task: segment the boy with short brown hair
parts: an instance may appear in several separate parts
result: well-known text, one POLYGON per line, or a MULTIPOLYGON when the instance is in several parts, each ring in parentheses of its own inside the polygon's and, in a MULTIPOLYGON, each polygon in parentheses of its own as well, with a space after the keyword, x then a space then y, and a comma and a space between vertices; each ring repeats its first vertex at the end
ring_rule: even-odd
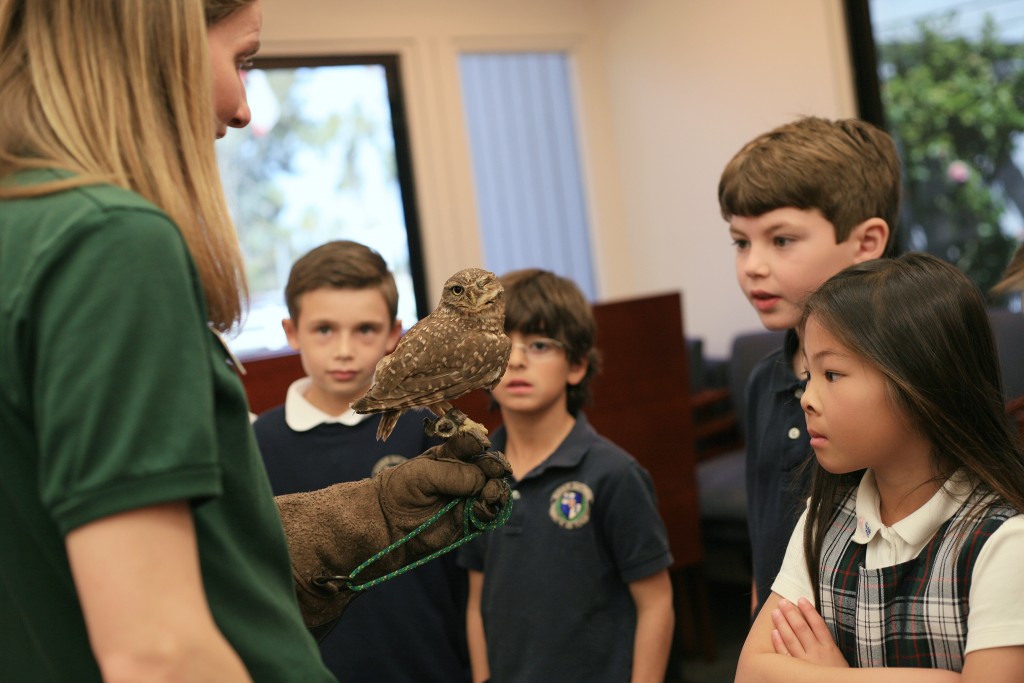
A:
POLYGON ((736 251, 736 271, 739 284, 767 329, 786 331, 784 347, 761 360, 751 374, 746 391, 746 478, 748 517, 753 563, 752 612, 767 600, 807 494, 807 469, 801 465, 812 456, 800 399, 804 387, 804 369, 796 331, 806 297, 831 276, 853 264, 894 254, 901 191, 900 160, 890 135, 859 119, 829 120, 809 116, 768 131, 748 143, 730 160, 721 176, 718 193, 722 216, 727 220, 736 251))
MULTIPOLYGON (((285 292, 290 318, 281 321, 291 347, 299 352, 306 376, 289 386, 285 404, 263 413, 253 425, 275 496, 317 490, 337 483, 364 479, 422 453, 438 442, 425 436, 421 413, 412 410, 401 418, 386 443, 376 440, 377 419, 354 413, 349 405, 364 395, 371 385, 378 360, 395 349, 403 329, 397 318, 398 294, 395 281, 383 258, 375 251, 354 241, 332 241, 313 250, 294 263, 285 292)), ((468 680, 469 673, 464 631, 466 578, 451 552, 369 590, 347 608, 344 618, 320 644, 325 663, 341 681, 447 682, 468 680)))
POLYGON ((589 383, 598 369, 599 355, 595 347, 596 325, 591 307, 574 282, 545 270, 527 269, 503 275, 506 301, 505 328, 514 344, 506 372, 492 392, 504 422, 491 438, 494 447, 507 455, 515 480, 511 518, 502 528, 466 544, 460 551, 459 563, 469 570, 470 586, 467 626, 474 681, 663 681, 675 624, 668 568, 672 562, 665 528, 659 515, 651 476, 632 456, 594 431, 582 410, 589 398, 589 383))

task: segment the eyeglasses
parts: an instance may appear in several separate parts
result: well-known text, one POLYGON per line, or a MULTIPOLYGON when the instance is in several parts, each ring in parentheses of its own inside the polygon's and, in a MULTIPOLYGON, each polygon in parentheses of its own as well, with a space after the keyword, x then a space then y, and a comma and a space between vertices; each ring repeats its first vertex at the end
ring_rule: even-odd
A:
POLYGON ((530 341, 521 343, 513 343, 512 348, 514 350, 520 348, 530 360, 541 360, 553 358, 556 351, 565 348, 565 344, 557 340, 549 338, 537 338, 530 341))

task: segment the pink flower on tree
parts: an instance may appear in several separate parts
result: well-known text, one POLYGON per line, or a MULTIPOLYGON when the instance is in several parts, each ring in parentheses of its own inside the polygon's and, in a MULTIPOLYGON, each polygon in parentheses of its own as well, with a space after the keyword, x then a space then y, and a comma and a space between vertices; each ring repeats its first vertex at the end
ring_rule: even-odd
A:
POLYGON ((966 183, 969 178, 970 172, 970 168, 967 163, 961 160, 955 160, 948 165, 947 172, 947 178, 951 181, 960 184, 966 183))

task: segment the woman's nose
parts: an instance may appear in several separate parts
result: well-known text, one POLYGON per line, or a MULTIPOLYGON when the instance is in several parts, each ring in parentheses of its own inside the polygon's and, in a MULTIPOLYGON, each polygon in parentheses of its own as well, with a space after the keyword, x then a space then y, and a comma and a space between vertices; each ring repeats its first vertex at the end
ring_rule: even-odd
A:
POLYGON ((251 114, 243 85, 242 100, 238 110, 228 123, 229 127, 240 128, 245 128, 251 121, 251 114))

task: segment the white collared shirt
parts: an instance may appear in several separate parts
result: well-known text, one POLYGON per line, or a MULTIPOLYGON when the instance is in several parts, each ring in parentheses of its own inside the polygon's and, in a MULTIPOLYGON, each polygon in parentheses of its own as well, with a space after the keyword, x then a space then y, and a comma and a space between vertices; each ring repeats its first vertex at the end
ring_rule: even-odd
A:
POLYGON ((327 414, 308 401, 305 396, 313 381, 307 376, 292 383, 287 391, 285 405, 285 422, 292 430, 301 432, 308 431, 321 424, 340 423, 349 426, 355 426, 372 415, 360 414, 350 408, 341 414, 334 416, 327 414))

